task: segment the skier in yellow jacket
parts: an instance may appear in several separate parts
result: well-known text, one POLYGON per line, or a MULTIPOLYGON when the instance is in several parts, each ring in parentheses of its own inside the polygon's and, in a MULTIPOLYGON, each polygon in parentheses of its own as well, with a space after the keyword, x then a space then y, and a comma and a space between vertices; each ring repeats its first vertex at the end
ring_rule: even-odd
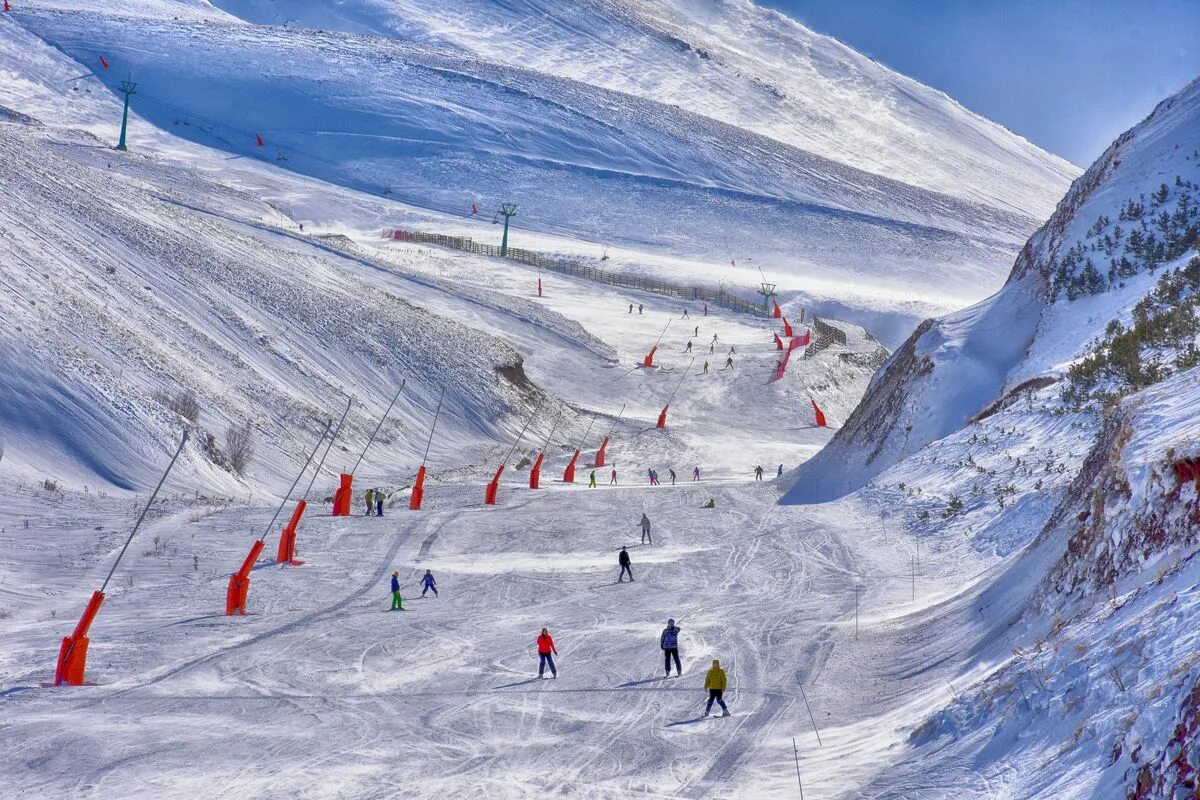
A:
POLYGON ((704 686, 709 695, 705 711, 706 716, 710 713, 715 700, 723 710, 722 717, 729 717, 730 713, 723 699, 723 693, 727 686, 727 677, 725 671, 721 669, 719 660, 714 659, 711 668, 706 675, 704 686))

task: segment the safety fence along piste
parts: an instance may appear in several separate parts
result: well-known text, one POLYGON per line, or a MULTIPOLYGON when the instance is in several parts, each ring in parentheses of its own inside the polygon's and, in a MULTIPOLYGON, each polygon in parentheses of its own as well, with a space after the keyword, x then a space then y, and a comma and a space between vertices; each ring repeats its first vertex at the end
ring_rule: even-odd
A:
POLYGON ((504 254, 500 246, 477 243, 470 238, 403 230, 386 230, 383 234, 385 239, 427 244, 456 249, 480 255, 501 257, 544 269, 611 285, 673 297, 686 301, 701 302, 722 306, 738 312, 759 316, 768 316, 768 311, 762 304, 722 290, 715 290, 706 287, 684 286, 660 280, 622 274, 568 261, 550 258, 540 253, 510 246, 504 254))

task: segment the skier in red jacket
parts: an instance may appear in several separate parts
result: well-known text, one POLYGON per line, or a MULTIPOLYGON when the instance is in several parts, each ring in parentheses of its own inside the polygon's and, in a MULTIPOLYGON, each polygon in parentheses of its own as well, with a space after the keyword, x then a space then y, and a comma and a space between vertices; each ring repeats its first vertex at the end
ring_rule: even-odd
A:
POLYGON ((552 673, 552 678, 557 678, 557 671, 551 654, 558 655, 554 642, 549 633, 547 628, 543 628, 540 635, 537 638, 536 643, 539 656, 539 678, 544 678, 544 672, 547 665, 552 673))

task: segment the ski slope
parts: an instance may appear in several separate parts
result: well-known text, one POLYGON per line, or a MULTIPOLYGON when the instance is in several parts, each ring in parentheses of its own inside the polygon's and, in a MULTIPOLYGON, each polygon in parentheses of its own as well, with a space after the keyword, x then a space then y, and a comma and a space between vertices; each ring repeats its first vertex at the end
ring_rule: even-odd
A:
POLYGON ((923 317, 968 304, 998 285, 1012 255, 1052 207, 1076 169, 923 86, 895 75, 839 44, 748 4, 593 3, 532 4, 467 3, 437 10, 417 4, 290 4, 287 13, 269 4, 184 2, 126 3, 103 9, 54 0, 24 4, 12 15, 18 27, 78 62, 89 87, 96 79, 116 95, 120 80, 137 81, 136 117, 195 142, 412 205, 465 216, 474 203, 486 219, 501 201, 518 202, 520 227, 604 244, 687 257, 689 265, 672 270, 676 278, 757 286, 763 269, 791 301, 868 327, 892 347, 923 317))

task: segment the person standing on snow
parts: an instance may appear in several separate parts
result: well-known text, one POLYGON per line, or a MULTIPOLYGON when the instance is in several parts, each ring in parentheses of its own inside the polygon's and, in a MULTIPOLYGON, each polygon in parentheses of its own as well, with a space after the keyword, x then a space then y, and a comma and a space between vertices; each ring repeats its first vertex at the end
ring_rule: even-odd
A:
POLYGON ((376 511, 376 516, 381 517, 383 516, 383 509, 384 501, 387 496, 380 487, 375 489, 376 511))
POLYGON ((700 471, 698 465, 694 467, 692 478, 693 481, 700 481, 700 471))
POLYGON ((553 678, 557 679, 557 672, 552 655, 558 655, 554 642, 547 629, 542 627, 541 632, 536 641, 537 650, 539 657, 539 670, 538 674, 539 678, 543 678, 545 669, 548 665, 553 678))
POLYGON ((699 327, 698 324, 695 328, 694 332, 694 336, 697 337, 699 336, 699 327))
POLYGON ((684 308, 683 313, 681 319, 688 319, 689 317, 688 312, 686 308, 684 308))
POLYGON ((710 343, 710 354, 714 354, 715 350, 715 343, 710 343))
POLYGON ((709 362, 706 360, 703 365, 703 374, 707 374, 709 370, 709 362))
POLYGON ((704 307, 703 314, 706 318, 708 315, 708 307, 707 303, 704 303, 704 307))
POLYGON ((596 488, 597 485, 596 474, 595 470, 592 470, 590 474, 588 488, 596 488))
POLYGON ((654 473, 653 469, 648 469, 648 477, 649 485, 654 486, 654 473))
POLYGON ((731 355, 736 353, 735 347, 731 345, 730 349, 729 350, 729 354, 731 355))
POLYGON ((391 579, 392 603, 390 610, 403 610, 398 571, 395 571, 391 579))
POLYGON ((372 516, 374 508, 374 489, 368 489, 365 494, 366 510, 366 516, 372 516))
POLYGON ((640 522, 640 526, 642 534, 641 544, 649 543, 652 544, 651 531, 651 523, 647 515, 643 512, 640 522))
POLYGON ((671 662, 673 657, 678 676, 682 676, 678 647, 679 628, 675 623, 675 619, 669 619, 666 627, 660 637, 660 647, 664 653, 666 678, 670 676, 671 662))
POLYGON ((676 475, 675 471, 670 467, 668 470, 670 477, 671 485, 675 486, 676 482, 676 475))
POLYGON ((644 306, 642 306, 644 305, 639 303, 638 306, 638 311, 639 315, 642 315, 644 306))
POLYGON ((623 582, 624 576, 628 573, 630 582, 634 582, 634 578, 632 573, 630 557, 624 545, 618 555, 618 560, 620 567, 618 582, 623 582))
POLYGON ((610 485, 617 485, 617 471, 614 467, 611 471, 610 481, 610 485))
POLYGON ((631 302, 629 305, 629 314, 632 314, 633 310, 633 305, 631 302))
POLYGON ((734 367, 733 360, 731 356, 727 357, 725 368, 727 369, 731 369, 734 367))
POLYGON ((727 686, 727 675, 720 667, 719 660, 714 659, 705 679, 704 688, 708 691, 709 695, 705 711, 705 717, 710 713, 714 700, 721 706, 723 718, 731 715, 723 699, 723 693, 727 686))
POLYGON ((776 477, 778 478, 783 476, 783 465, 779 463, 776 477))
POLYGON ((422 587, 421 597, 425 597, 427 591, 432 590, 436 598, 438 595, 438 591, 436 586, 436 582, 429 569, 427 569, 422 579, 423 589, 422 587))
POLYGON ((685 349, 685 353, 691 353, 693 344, 690 338, 688 342, 685 349))
POLYGON ((755 469, 755 481, 762 481, 763 477, 763 469, 761 465, 757 465, 755 469))

